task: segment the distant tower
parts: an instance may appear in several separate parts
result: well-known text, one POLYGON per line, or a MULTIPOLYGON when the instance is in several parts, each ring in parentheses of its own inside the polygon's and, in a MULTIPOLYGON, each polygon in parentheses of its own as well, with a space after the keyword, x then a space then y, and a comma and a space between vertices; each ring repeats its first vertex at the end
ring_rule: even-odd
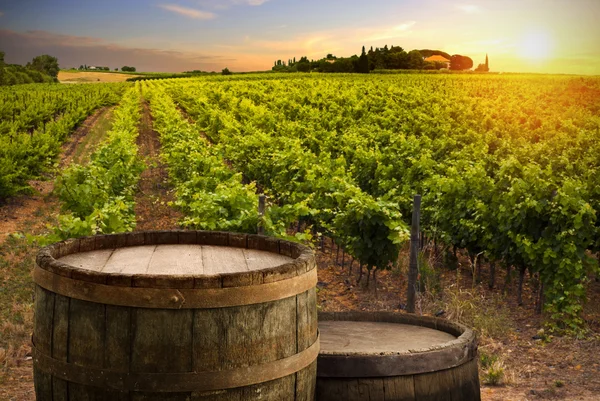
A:
POLYGON ((486 52, 486 59, 485 63, 486 71, 489 71, 489 64, 488 59, 488 55, 486 52))

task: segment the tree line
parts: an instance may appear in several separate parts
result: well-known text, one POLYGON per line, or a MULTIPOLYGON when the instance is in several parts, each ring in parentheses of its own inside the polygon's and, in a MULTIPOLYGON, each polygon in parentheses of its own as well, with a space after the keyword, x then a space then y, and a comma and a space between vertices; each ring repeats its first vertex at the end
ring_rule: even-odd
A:
POLYGON ((295 57, 286 62, 281 60, 275 61, 272 70, 278 72, 308 72, 312 71, 325 72, 368 73, 374 70, 436 70, 447 67, 451 70, 470 70, 473 66, 473 60, 466 56, 456 54, 451 56, 447 53, 437 50, 412 50, 407 52, 401 46, 393 46, 389 47, 386 45, 382 48, 372 48, 367 52, 364 46, 360 55, 354 55, 350 57, 337 57, 330 53, 324 58, 317 60, 309 60, 305 55, 297 61, 295 57), (425 61, 425 59, 434 55, 438 55, 448 59, 449 63, 437 61, 425 61))
POLYGON ((6 64, 4 59, 5 53, 0 50, 0 86, 34 83, 44 83, 57 82, 57 78, 59 69, 57 58, 49 55, 43 55, 35 57, 32 61, 23 66, 16 64, 6 64))
MULTIPOLYGON (((83 71, 110 71, 110 67, 104 66, 89 66, 85 64, 79 66, 78 70, 83 71)), ((136 68, 131 66, 123 66, 122 68, 121 66, 121 71, 126 72, 136 72, 136 68)), ((115 68, 114 71, 119 71, 119 68, 115 68)))

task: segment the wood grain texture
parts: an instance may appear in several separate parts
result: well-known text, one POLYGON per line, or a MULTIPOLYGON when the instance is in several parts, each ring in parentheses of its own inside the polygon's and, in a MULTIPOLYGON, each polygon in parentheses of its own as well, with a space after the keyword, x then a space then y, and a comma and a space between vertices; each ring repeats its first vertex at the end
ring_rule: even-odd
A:
POLYGON ((78 268, 97 272, 131 274, 167 275, 187 275, 192 274, 209 275, 245 272, 279 266, 292 261, 291 257, 262 250, 208 245, 178 244, 167 245, 143 245, 139 246, 113 249, 101 249, 61 256, 58 261, 78 268))
MULTIPOLYGON (((53 323, 52 357, 59 360, 64 361, 68 361, 68 345, 69 323, 69 317, 70 299, 60 295, 56 295, 55 299, 53 323)), ((68 401, 68 382, 57 377, 53 377, 53 401, 68 401)))
MULTIPOLYGON (((92 302, 55 293, 36 285, 34 339, 37 352, 45 356, 34 358, 35 384, 38 399, 51 401, 96 400, 139 401, 237 400, 314 400, 316 361, 292 374, 267 374, 262 377, 278 377, 251 385, 207 392, 181 391, 182 387, 165 392, 158 387, 172 380, 171 374, 192 374, 196 372, 227 372, 233 369, 261 370, 261 365, 291 358, 312 346, 317 339, 316 295, 314 287, 277 299, 249 305, 168 309, 164 307, 118 306, 96 299, 92 302), (139 379, 130 380, 133 374, 150 375, 157 391, 145 392, 136 387, 139 379), (114 382, 107 381, 107 377, 119 378, 114 382)), ((38 257, 39 267, 61 278, 71 279, 66 285, 77 285, 90 293, 100 286, 114 286, 118 292, 140 288, 153 289, 163 297, 199 288, 243 288, 295 278, 314 266, 311 252, 290 242, 280 248, 280 240, 238 233, 182 232, 151 232, 101 236, 69 241, 45 248, 38 257), (231 241, 240 248, 227 248, 231 241), (296 264, 292 256, 304 259, 296 264), (54 258, 73 263, 76 268, 54 258)), ((264 372, 281 372, 281 369, 265 369, 264 372)))
MULTIPOLYGON (((52 349, 52 329, 54 309, 55 294, 45 290, 36 285, 34 307, 35 308, 33 341, 36 348, 43 352, 50 354, 52 349)), ((47 398, 52 397, 52 376, 38 369, 34 365, 34 386, 36 394, 42 394, 47 398)))
MULTIPOLYGON (((70 304, 68 345, 68 362, 82 366, 87 366, 102 367, 104 358, 105 309, 104 305, 83 301, 71 299, 70 304)), ((103 388, 83 386, 77 383, 69 382, 68 388, 69 401, 88 401, 106 398, 106 393, 103 388)))

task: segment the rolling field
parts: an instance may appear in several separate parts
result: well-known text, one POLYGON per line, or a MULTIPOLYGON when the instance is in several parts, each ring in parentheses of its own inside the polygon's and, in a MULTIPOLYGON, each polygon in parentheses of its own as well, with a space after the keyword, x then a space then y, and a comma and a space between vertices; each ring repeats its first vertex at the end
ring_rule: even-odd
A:
POLYGON ((126 74, 114 72, 100 72, 84 71, 62 70, 58 74, 58 80, 62 83, 107 83, 124 82, 129 78, 140 76, 135 74, 126 74))

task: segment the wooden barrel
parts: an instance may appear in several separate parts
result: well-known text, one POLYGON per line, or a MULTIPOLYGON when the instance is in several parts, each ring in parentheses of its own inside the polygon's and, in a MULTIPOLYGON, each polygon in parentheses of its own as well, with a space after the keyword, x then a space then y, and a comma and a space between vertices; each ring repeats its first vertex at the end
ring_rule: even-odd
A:
POLYGON ((35 272, 34 371, 35 389, 38 401, 123 400, 191 400, 313 400, 318 350, 316 302, 316 267, 313 252, 302 245, 262 236, 200 231, 155 231, 91 237, 64 241, 43 249, 38 256, 35 272))
POLYGON ((321 341, 321 349, 318 359, 316 397, 318 401, 342 400, 351 401, 365 400, 372 401, 480 401, 480 393, 477 360, 477 345, 474 333, 466 327, 441 319, 389 312, 334 312, 319 314, 319 329, 321 341))

